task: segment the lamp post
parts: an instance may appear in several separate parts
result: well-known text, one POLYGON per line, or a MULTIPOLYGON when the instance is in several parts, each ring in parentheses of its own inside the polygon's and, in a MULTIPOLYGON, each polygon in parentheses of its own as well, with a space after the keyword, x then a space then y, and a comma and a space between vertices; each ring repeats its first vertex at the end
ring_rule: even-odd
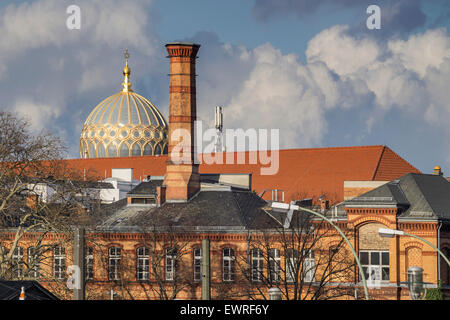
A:
POLYGON ((442 251, 438 249, 438 248, 428 241, 416 235, 411 234, 404 231, 391 229, 381 228, 379 228, 379 234, 381 237, 385 237, 392 238, 396 235, 403 236, 409 236, 420 240, 426 243, 440 254, 442 258, 446 261, 450 268, 450 262, 446 256, 444 255, 442 251))
POLYGON ((300 206, 292 204, 273 202, 271 206, 274 211, 285 212, 292 210, 301 211, 305 211, 321 218, 331 224, 338 232, 343 238, 351 250, 357 263, 361 277, 364 289, 365 296, 366 300, 369 300, 368 290, 364 272, 362 268, 361 264, 356 252, 348 239, 339 227, 335 225, 332 221, 323 215, 319 213, 309 209, 300 207, 300 206))
MULTIPOLYGON (((410 294, 411 299, 416 300, 421 296, 423 289, 423 269, 419 267, 413 266, 408 269, 408 287, 410 294)), ((450 268, 450 262, 446 256, 438 248, 428 241, 416 235, 411 234, 404 231, 384 228, 379 228, 379 236, 384 237, 392 238, 396 235, 401 236, 409 236, 415 238, 424 242, 427 244, 440 254, 440 255, 447 263, 450 268)), ((426 288, 425 287, 425 293, 423 293, 422 300, 425 296, 426 292, 426 288)))

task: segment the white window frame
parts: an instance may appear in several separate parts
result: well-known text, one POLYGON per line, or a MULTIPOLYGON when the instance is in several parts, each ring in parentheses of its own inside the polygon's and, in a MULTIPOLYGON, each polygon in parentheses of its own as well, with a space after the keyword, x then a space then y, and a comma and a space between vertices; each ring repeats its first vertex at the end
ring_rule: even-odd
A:
POLYGON ((54 278, 55 278, 60 280, 65 279, 66 274, 65 265, 66 263, 65 248, 61 246, 58 246, 53 248, 53 272, 54 278))
POLYGON ((166 249, 165 262, 165 280, 168 281, 173 281, 175 280, 175 276, 177 264, 177 248, 168 248, 166 249))
POLYGON ((286 273, 285 271, 286 282, 289 283, 295 283, 296 280, 297 282, 296 276, 297 272, 298 256, 294 249, 288 249, 285 256, 285 261, 286 269, 285 267, 286 273))
POLYGON ((202 271, 201 267, 202 265, 202 249, 199 247, 195 247, 193 251, 193 273, 194 281, 198 282, 201 281, 202 271))
POLYGON ((271 283, 279 283, 281 279, 281 271, 280 273, 281 267, 280 269, 281 257, 280 250, 275 248, 271 248, 273 249, 269 249, 269 270, 268 268, 269 275, 269 279, 271 283))
POLYGON ((234 266, 235 258, 234 249, 230 248, 224 248, 222 251, 223 255, 222 256, 223 260, 222 265, 223 282, 229 282, 234 281, 234 266))
POLYGON ((137 259, 137 280, 140 281, 145 281, 149 280, 149 249, 146 247, 140 247, 136 249, 137 259))
POLYGON ((41 274, 40 273, 41 265, 40 260, 41 258, 39 253, 40 252, 35 249, 37 248, 32 246, 27 248, 28 264, 28 269, 29 269, 28 273, 31 278, 35 279, 39 279, 41 274))
POLYGON ((119 247, 110 247, 108 251, 109 255, 108 272, 108 279, 111 280, 115 281, 120 280, 120 268, 121 252, 121 248, 119 247))
POLYGON ((17 246, 14 251, 12 257, 12 258, 14 265, 14 275, 18 278, 24 277, 23 276, 23 248, 19 246, 17 246))
POLYGON ((303 281, 306 282, 314 282, 315 280, 315 263, 314 252, 310 250, 308 253, 303 256, 303 281))
POLYGON ((381 283, 389 283, 389 274, 390 268, 388 260, 388 264, 383 264, 383 259, 382 261, 383 253, 387 255, 389 261, 389 251, 385 250, 359 250, 359 259, 362 260, 361 253, 368 253, 368 264, 360 262, 363 269, 365 273, 367 269, 368 277, 365 278, 369 285, 381 283), (379 264, 373 264, 372 259, 372 254, 378 254, 379 264), (383 268, 387 269, 387 279, 382 279, 383 272, 383 268))
POLYGON ((263 278, 263 271, 264 259, 263 252, 261 249, 255 248, 251 250, 251 273, 252 281, 255 282, 262 282, 263 278))

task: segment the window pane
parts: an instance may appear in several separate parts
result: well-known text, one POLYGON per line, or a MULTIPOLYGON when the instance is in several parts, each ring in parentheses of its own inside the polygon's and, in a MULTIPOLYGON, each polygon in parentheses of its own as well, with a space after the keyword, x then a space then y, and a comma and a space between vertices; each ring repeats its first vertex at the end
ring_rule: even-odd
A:
POLYGON ((382 265, 389 265, 389 252, 382 252, 382 265))
POLYGON ((378 252, 371 252, 371 265, 380 265, 380 253, 378 252))
POLYGON ((360 252, 360 260, 361 264, 366 265, 370 264, 369 263, 368 252, 360 252))
POLYGON ((382 270, 382 280, 389 280, 389 268, 387 267, 383 267, 382 270))

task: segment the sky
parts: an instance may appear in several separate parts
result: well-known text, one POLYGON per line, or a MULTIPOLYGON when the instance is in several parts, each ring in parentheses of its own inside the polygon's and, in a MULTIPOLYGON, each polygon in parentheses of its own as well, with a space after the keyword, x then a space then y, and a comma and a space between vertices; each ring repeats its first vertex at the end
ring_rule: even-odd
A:
POLYGON ((124 48, 129 48, 132 89, 147 98, 168 118, 168 61, 164 46, 167 42, 188 41, 201 44, 197 62, 197 98, 198 118, 212 125, 215 106, 224 106, 224 128, 280 129, 280 148, 330 147, 368 145, 386 145, 424 173, 431 173, 435 165, 441 165, 445 175, 450 176, 450 127, 448 123, 450 112, 450 2, 446 0, 315 0, 250 0, 244 1, 182 0, 37 0, 33 1, 1 0, 0 5, 0 109, 16 112, 28 118, 33 131, 47 130, 62 137, 68 145, 68 158, 79 158, 79 137, 84 120, 98 103, 121 89, 124 48), (68 5, 78 5, 81 11, 81 29, 69 30, 66 26, 68 5), (368 5, 380 6, 381 29, 367 29, 368 5))

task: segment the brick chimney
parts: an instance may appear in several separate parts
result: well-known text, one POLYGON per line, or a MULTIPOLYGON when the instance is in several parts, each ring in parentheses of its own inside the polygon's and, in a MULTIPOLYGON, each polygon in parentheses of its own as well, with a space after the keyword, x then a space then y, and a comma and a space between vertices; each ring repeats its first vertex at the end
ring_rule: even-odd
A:
POLYGON ((177 42, 165 44, 168 52, 170 60, 169 101, 169 139, 168 156, 166 174, 163 185, 166 186, 166 202, 186 202, 200 190, 200 186, 198 164, 194 163, 196 149, 194 147, 194 122, 196 119, 196 80, 195 67, 197 55, 200 45, 191 43, 177 42))

